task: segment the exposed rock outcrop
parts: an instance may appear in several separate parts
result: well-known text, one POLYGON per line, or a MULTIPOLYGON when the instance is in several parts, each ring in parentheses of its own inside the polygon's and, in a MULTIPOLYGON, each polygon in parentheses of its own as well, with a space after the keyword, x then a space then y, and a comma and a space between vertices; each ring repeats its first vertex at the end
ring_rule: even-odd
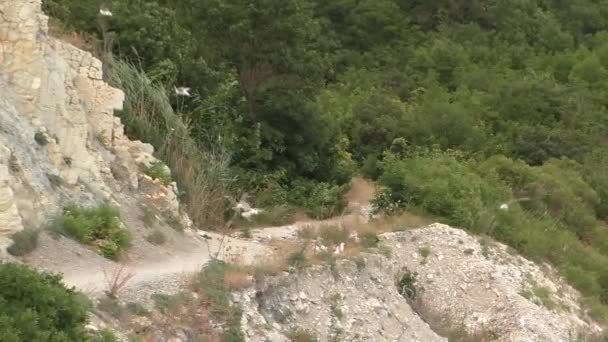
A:
MULTIPOLYGON (((62 207, 67 203, 89 204, 116 200, 112 194, 115 189, 137 190, 141 176, 141 169, 155 160, 152 146, 136 141, 130 141, 124 134, 120 119, 114 116, 114 110, 121 110, 124 97, 123 92, 107 85, 102 79, 102 63, 89 53, 48 35, 48 18, 41 12, 41 0, 0 0, 0 103, 0 244, 5 245, 9 234, 27 227, 41 226, 62 207)), ((160 207, 174 211, 179 218, 175 187, 158 186, 148 192, 163 192, 160 207)))
POLYGON ((318 265, 302 271, 269 278, 257 283, 255 288, 237 295, 235 301, 244 308, 243 323, 249 341, 288 341, 288 334, 297 329, 308 330, 324 341, 336 340, 345 341, 445 341, 449 334, 477 336, 481 341, 576 341, 580 336, 598 331, 598 327, 590 320, 582 320, 586 316, 578 303, 580 295, 566 284, 547 266, 541 267, 519 256, 509 253, 506 246, 487 240, 479 240, 464 231, 435 223, 429 227, 382 235, 382 242, 390 254, 384 255, 364 253, 359 261, 343 260, 334 265, 318 265), (400 291, 398 284, 405 273, 410 273, 414 281, 406 291, 400 291), (407 301, 400 292, 412 297, 407 301))

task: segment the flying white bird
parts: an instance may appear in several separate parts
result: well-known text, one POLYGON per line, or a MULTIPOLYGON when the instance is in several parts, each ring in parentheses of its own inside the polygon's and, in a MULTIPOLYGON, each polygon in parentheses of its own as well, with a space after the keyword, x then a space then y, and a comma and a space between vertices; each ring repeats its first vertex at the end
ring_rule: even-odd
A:
POLYGON ((177 96, 184 96, 189 97, 191 96, 190 92, 191 88, 187 87, 175 87, 175 92, 177 96))
POLYGON ((100 8, 99 12, 102 16, 106 16, 110 17, 114 15, 113 14, 109 9, 104 8, 100 8))

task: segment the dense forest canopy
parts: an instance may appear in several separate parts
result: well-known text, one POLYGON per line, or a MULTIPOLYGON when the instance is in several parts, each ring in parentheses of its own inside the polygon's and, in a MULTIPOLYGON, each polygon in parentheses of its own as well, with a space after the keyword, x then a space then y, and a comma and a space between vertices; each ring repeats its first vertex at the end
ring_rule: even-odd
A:
POLYGON ((341 195, 353 174, 360 173, 377 180, 382 187, 375 204, 386 210, 419 209, 471 230, 496 237, 531 257, 552 261, 574 285, 586 294, 596 316, 608 318, 608 311, 598 303, 608 303, 608 145, 608 0, 330 0, 115 0, 102 3, 96 0, 45 0, 45 9, 63 29, 90 32, 117 56, 142 67, 152 81, 166 88, 175 108, 191 126, 191 135, 201 149, 221 147, 229 151, 239 186, 256 194, 259 205, 269 206, 287 203, 307 208, 311 216, 324 217, 342 210, 341 195), (184 99, 173 96, 175 86, 191 86, 194 97, 184 99), (99 17, 99 5, 110 7, 113 17, 99 17), (501 203, 511 203, 508 211, 497 209, 501 203))

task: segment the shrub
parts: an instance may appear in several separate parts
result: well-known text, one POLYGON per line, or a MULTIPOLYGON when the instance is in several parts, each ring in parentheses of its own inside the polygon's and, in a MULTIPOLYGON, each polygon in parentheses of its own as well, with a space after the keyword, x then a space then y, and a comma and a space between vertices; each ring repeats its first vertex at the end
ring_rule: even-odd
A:
POLYGON ((146 236, 146 240, 152 244, 156 245, 160 245, 164 244, 167 240, 167 239, 165 235, 162 231, 158 230, 154 230, 154 231, 150 233, 146 236))
POLYGON ((48 144, 48 140, 46 134, 42 132, 37 132, 34 136, 34 138, 37 144, 41 146, 44 146, 48 144))
POLYGON ((288 256, 287 261, 288 265, 296 269, 299 269, 305 266, 306 260, 305 250, 303 249, 292 253, 288 256))
POLYGON ((363 233, 359 235, 360 240, 360 244, 365 248, 372 248, 377 247, 380 241, 377 234, 374 232, 369 231, 363 233))
POLYGON ((159 180, 162 184, 166 186, 170 184, 172 180, 171 174, 168 167, 164 163, 160 161, 154 162, 144 170, 144 173, 154 179, 159 180))
POLYGON ((472 162, 464 160, 462 156, 456 153, 429 152, 428 154, 414 154, 410 157, 403 159, 398 159, 390 155, 385 158, 384 173, 380 178, 380 184, 384 187, 374 201, 375 206, 390 212, 397 208, 405 208, 409 206, 419 207, 432 214, 448 219, 451 223, 469 229, 476 229, 482 213, 486 212, 486 207, 505 201, 510 197, 510 190, 500 182, 494 180, 490 174, 486 180, 477 174, 472 162))
POLYGON ((416 299, 417 294, 416 283, 416 276, 409 271, 406 271, 400 278, 397 284, 399 293, 406 299, 411 301, 416 299))
POLYGON ((98 302, 97 309, 101 311, 110 314, 114 318, 119 320, 124 318, 126 312, 124 306, 120 302, 120 301, 115 298, 108 297, 104 297, 98 302))
POLYGON ((107 205, 103 205, 95 208, 85 208, 77 206, 70 206, 64 209, 63 216, 58 220, 57 225, 59 231, 65 235, 69 236, 82 243, 92 245, 97 247, 101 255, 111 259, 115 259, 119 257, 124 250, 130 246, 130 234, 120 220, 119 211, 107 205))
POLYGON ((348 241, 350 234, 349 230, 344 227, 334 226, 325 226, 320 228, 319 235, 320 237, 326 245, 338 245, 341 243, 345 243, 348 241))
POLYGON ((150 314, 149 310, 146 309, 142 304, 133 302, 129 302, 128 304, 127 302, 126 308, 129 313, 133 315, 140 316, 149 316, 150 314))
POLYGON ((181 297, 176 295, 169 295, 160 293, 156 293, 151 295, 151 299, 152 299, 157 310, 164 314, 171 310, 181 302, 181 297))
POLYGON ((84 327, 87 321, 87 307, 74 290, 64 288, 60 276, 47 273, 39 273, 28 267, 9 263, 10 264, 0 264, 0 341, 47 341, 51 342, 70 341, 88 341, 84 327))
POLYGON ((295 328, 290 331, 287 335, 291 342, 318 342, 319 340, 316 335, 312 331, 300 328, 295 328))
POLYGON ((14 233, 11 237, 13 240, 13 244, 6 249, 11 255, 18 256, 23 256, 28 254, 34 250, 37 247, 39 235, 39 231, 35 229, 27 229, 14 233))

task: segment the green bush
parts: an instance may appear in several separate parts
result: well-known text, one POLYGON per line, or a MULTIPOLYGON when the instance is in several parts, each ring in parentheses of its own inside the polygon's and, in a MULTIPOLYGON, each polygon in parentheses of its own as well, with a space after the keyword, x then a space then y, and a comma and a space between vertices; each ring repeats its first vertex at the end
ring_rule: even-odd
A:
POLYGON ((168 186, 172 181, 172 177, 169 169, 164 163, 160 161, 156 161, 149 166, 144 170, 144 173, 152 178, 160 181, 163 185, 168 186))
POLYGON ((382 186, 380 193, 373 203, 380 208, 389 211, 410 206, 419 207, 431 214, 446 218, 451 224, 474 230, 479 228, 478 224, 482 214, 489 208, 507 200, 510 196, 510 189, 496 180, 490 174, 489 179, 481 177, 476 171, 472 162, 467 161, 457 153, 430 152, 425 154, 415 154, 408 158, 399 159, 389 155, 385 158, 384 167, 384 172, 379 181, 382 186))
POLYGON ((29 254, 38 246, 39 231, 35 229, 27 229, 14 233, 11 237, 13 240, 13 244, 6 249, 11 255, 18 256, 23 256, 29 254))
POLYGON ((377 247, 380 241, 377 234, 374 232, 365 232, 361 234, 360 233, 359 239, 360 237, 360 244, 365 248, 372 248, 377 247))
POLYGON ((63 234, 73 238, 82 243, 97 246, 101 255, 111 259, 117 259, 130 245, 130 234, 120 220, 120 215, 118 210, 107 205, 103 205, 95 208, 85 208, 77 206, 70 206, 65 208, 63 215, 56 224, 58 231, 63 234))
POLYGON ((608 304, 608 259, 606 243, 608 232, 595 217, 594 212, 598 202, 596 194, 581 177, 582 170, 580 164, 567 160, 549 160, 543 166, 534 167, 503 157, 490 158, 480 163, 451 153, 432 152, 428 154, 415 154, 403 159, 389 157, 385 159, 385 172, 379 180, 384 189, 376 199, 376 205, 422 209, 433 214, 442 216, 447 221, 488 235, 509 245, 530 259, 537 261, 548 261, 556 265, 569 282, 589 298, 599 298, 601 303, 608 304), (502 203, 509 203, 505 210, 499 208, 502 203))
POLYGON ((89 337, 85 333, 84 327, 87 321, 87 307, 74 290, 64 288, 60 276, 47 273, 39 273, 26 266, 11 264, 0 264, 0 341, 45 341, 54 342, 77 341, 88 341, 89 337))

